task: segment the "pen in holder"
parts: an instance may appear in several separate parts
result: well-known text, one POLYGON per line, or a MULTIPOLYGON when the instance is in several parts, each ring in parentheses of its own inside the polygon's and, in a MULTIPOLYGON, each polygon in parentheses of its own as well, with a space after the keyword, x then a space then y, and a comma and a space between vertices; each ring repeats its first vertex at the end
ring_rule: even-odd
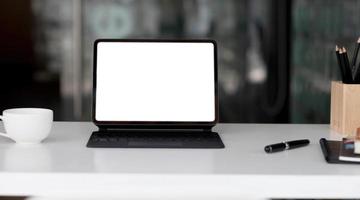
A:
POLYGON ((332 129, 346 137, 350 136, 354 136, 358 127, 360 127, 360 84, 346 84, 339 81, 332 81, 331 86, 331 114, 330 125, 332 129))

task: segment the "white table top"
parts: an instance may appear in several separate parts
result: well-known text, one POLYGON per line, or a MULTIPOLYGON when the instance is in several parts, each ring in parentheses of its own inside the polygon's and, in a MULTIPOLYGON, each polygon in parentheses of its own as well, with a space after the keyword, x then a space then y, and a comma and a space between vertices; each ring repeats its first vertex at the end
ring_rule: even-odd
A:
POLYGON ((336 198, 347 198, 360 197, 360 165, 327 164, 324 159, 319 144, 319 138, 340 138, 335 133, 331 132, 328 125, 290 125, 258 124, 220 124, 213 129, 219 132, 225 145, 225 149, 111 149, 85 148, 85 144, 93 131, 98 129, 91 122, 55 122, 50 136, 41 145, 19 145, 6 138, 0 138, 0 195, 60 195, 64 194, 79 195, 108 195, 138 198, 158 199, 160 194, 164 197, 174 199, 188 197, 207 198, 220 196, 224 199, 229 199, 247 196, 282 198, 293 197, 306 198, 310 197, 319 198, 327 197, 336 198), (307 147, 271 154, 266 154, 263 149, 265 145, 282 141, 297 139, 310 139, 311 144, 307 147), (141 188, 142 193, 136 192, 141 188))

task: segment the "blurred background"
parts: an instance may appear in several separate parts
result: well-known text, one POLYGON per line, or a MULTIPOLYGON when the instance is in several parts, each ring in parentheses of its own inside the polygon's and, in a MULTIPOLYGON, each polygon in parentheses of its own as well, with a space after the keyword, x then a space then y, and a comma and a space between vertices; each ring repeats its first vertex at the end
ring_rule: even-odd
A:
POLYGON ((92 71, 93 41, 98 38, 211 38, 218 42, 218 51, 220 110, 220 122, 269 123, 328 123, 330 106, 330 80, 340 79, 334 54, 335 44, 343 44, 351 50, 360 34, 360 0, 335 1, 331 0, 194 0, 90 0, 0 0, 0 65, 1 69, 0 90, 0 110, 13 107, 46 107, 55 110, 55 120, 91 120, 92 71))

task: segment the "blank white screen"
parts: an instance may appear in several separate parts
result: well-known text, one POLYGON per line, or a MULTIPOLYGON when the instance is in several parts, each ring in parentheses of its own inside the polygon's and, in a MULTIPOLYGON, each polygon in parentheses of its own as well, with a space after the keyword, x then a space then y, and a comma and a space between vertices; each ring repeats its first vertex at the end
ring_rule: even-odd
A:
POLYGON ((214 65, 214 45, 210 43, 142 42, 99 42, 97 46, 97 67, 96 106, 95 119, 98 121, 150 121, 211 122, 215 120, 215 100, 214 65))

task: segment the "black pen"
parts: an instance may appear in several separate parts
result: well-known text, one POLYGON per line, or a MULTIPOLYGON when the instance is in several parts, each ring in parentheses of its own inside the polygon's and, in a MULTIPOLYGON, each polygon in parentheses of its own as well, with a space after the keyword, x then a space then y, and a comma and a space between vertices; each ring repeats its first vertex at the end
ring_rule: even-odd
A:
POLYGON ((346 78, 346 82, 344 83, 351 83, 353 82, 352 67, 350 65, 346 49, 345 48, 344 46, 342 49, 342 51, 340 51, 340 56, 342 56, 344 64, 345 69, 344 70, 346 78))
POLYGON ((359 71, 360 72, 359 68, 360 62, 357 66, 356 64, 356 60, 357 56, 360 46, 360 36, 357 42, 356 48, 354 53, 352 65, 353 65, 353 77, 354 83, 360 83, 360 75, 359 71))
POLYGON ((356 44, 352 59, 351 65, 353 73, 354 76, 355 73, 353 72, 357 71, 356 66, 356 62, 360 46, 360 37, 359 37, 356 44))
POLYGON ((335 50, 338 63, 338 66, 340 70, 341 76, 342 83, 343 82, 345 82, 345 77, 344 66, 342 61, 340 57, 340 53, 339 55, 340 50, 336 44, 335 50))
POLYGON ((265 152, 270 153, 277 152, 285 150, 297 148, 305 146, 309 144, 311 142, 307 139, 303 139, 301 140, 297 140, 284 142, 268 145, 264 147, 265 152))
POLYGON ((359 84, 360 82, 360 62, 356 67, 356 68, 353 75, 354 83, 355 83, 359 84))

